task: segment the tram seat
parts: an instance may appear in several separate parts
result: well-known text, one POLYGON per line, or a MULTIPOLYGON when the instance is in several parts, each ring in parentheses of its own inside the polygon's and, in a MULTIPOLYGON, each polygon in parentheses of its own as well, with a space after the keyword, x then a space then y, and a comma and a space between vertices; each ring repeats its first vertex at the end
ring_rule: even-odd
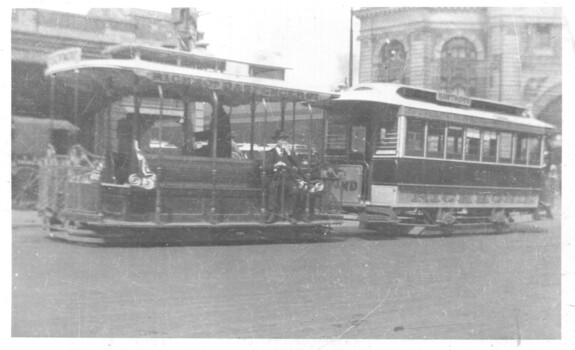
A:
MULTIPOLYGON (((174 184, 199 188, 206 187, 211 187, 213 182, 213 174, 212 169, 214 164, 212 158, 204 157, 187 157, 165 156, 161 158, 157 156, 149 156, 148 161, 150 168, 154 173, 160 167, 159 181, 165 185, 174 184)), ((216 177, 216 183, 222 187, 243 189, 256 188, 260 188, 259 175, 257 168, 253 162, 241 161, 222 158, 218 158, 215 163, 216 177)))

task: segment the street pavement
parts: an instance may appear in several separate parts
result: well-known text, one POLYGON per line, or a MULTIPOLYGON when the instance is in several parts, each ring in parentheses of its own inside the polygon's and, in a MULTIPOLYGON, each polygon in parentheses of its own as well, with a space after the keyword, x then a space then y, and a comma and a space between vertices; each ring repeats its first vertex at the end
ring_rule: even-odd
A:
POLYGON ((356 221, 348 220, 329 235, 303 234, 288 237, 232 236, 211 244, 189 242, 181 246, 158 246, 98 247, 66 243, 46 238, 35 213, 14 211, 12 217, 12 337, 198 338, 335 339, 510 339, 516 341, 527 339, 561 339, 561 227, 559 219, 520 226, 513 233, 420 238, 388 236, 359 229, 356 221))

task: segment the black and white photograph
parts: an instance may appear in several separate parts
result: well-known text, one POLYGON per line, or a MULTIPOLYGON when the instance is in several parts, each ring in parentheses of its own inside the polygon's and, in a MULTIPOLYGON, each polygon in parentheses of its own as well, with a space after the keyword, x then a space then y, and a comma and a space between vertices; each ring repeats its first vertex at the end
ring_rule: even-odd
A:
POLYGON ((4 13, 11 12, 6 88, 11 124, 2 124, 11 159, 10 202, 4 209, 11 234, 6 236, 6 335, 11 347, 106 348, 282 348, 331 349, 354 348, 568 348, 574 345, 573 237, 569 227, 569 150, 564 155, 563 114, 571 112, 569 97, 563 102, 563 90, 572 91, 575 38, 570 7, 561 2, 437 4, 346 1, 202 1, 165 3, 40 1, 9 4, 4 13))

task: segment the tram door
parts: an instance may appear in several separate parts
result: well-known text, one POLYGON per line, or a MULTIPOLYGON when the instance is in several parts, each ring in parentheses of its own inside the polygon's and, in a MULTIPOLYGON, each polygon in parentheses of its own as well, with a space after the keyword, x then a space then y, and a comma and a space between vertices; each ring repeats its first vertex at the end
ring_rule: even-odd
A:
POLYGON ((370 118, 365 112, 360 115, 353 119, 350 132, 350 152, 349 157, 350 163, 361 166, 361 175, 358 180, 359 197, 363 200, 367 198, 368 190, 368 185, 369 165, 373 154, 374 132, 375 129, 370 118))

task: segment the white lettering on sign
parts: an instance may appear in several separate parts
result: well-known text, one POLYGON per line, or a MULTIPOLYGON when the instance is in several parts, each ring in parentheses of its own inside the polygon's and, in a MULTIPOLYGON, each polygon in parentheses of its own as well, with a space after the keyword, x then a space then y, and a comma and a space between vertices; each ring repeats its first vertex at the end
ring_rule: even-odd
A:
POLYGON ((47 57, 47 64, 48 68, 52 68, 55 66, 61 65, 65 63, 75 63, 80 62, 82 54, 82 48, 70 48, 55 52, 51 54, 47 57))
POLYGON ((337 175, 341 180, 332 187, 332 192, 336 198, 341 198, 342 203, 351 205, 359 203, 361 193, 363 169, 360 165, 338 165, 336 169, 334 169, 337 175))
POLYGON ((467 106, 471 106, 471 99, 467 97, 458 95, 456 95, 438 91, 436 94, 436 100, 438 101, 467 106))
POLYGON ((530 193, 513 193, 502 191, 504 192, 482 193, 473 193, 433 192, 408 192, 404 194, 411 196, 410 201, 414 203, 447 203, 470 204, 537 204, 537 196, 530 193))

